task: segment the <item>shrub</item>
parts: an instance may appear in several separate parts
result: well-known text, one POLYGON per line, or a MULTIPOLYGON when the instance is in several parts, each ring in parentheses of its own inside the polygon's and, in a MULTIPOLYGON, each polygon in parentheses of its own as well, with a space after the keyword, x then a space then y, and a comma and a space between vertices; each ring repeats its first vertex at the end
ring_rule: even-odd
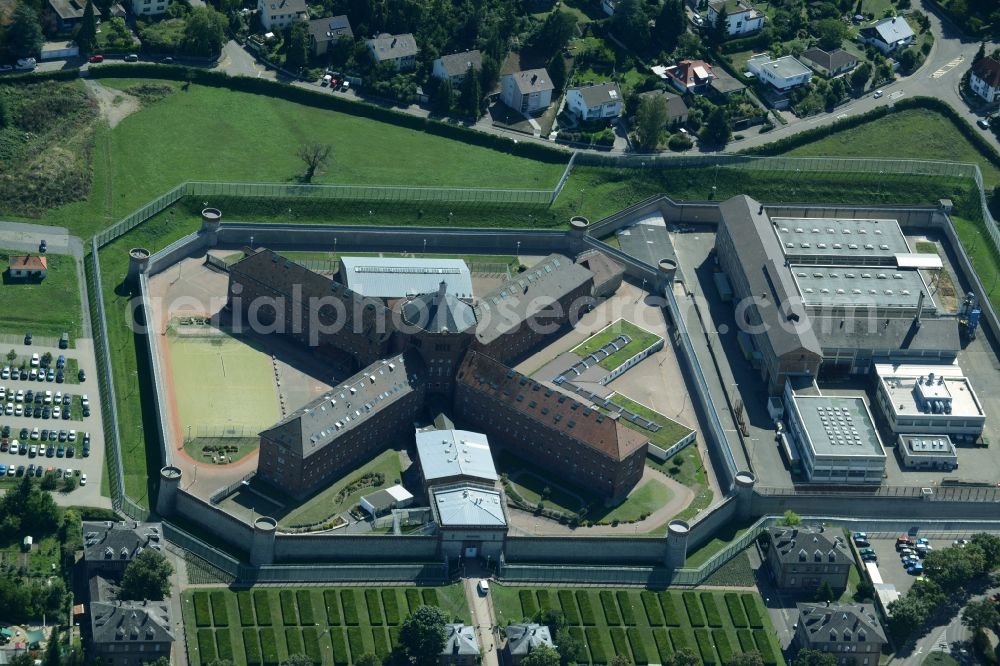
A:
POLYGON ((307 626, 316 624, 315 620, 311 594, 310 590, 298 590, 296 593, 296 598, 299 614, 300 623, 307 626))
POLYGON ((603 608, 606 621, 609 626, 617 626, 622 624, 621 617, 615 603, 614 596, 610 590, 603 590, 598 594, 603 608))
POLYGON ((210 629, 203 628, 197 630, 197 641, 200 659, 206 664, 216 658, 216 650, 214 632, 210 629))
POLYGON ((688 632, 679 628, 671 628, 669 631, 669 635, 675 652, 678 652, 684 649, 692 649, 688 632))
POLYGON ((530 619, 535 617, 538 612, 535 596, 531 590, 527 590, 521 589, 518 594, 521 606, 523 617, 530 619))
POLYGON ((233 650, 231 637, 229 628, 215 631, 216 637, 218 658, 221 660, 233 661, 233 650))
POLYGON ((777 660, 768 635, 766 631, 762 629, 755 629, 753 632, 754 641, 764 663, 770 666, 776 664, 777 660))
POLYGON ((424 605, 439 607, 440 605, 437 592, 434 588, 429 588, 422 590, 422 597, 424 605))
POLYGON ((684 591, 682 595, 684 603, 688 616, 690 624, 694 627, 701 627, 705 626, 705 620, 703 610, 696 594, 690 591, 684 591))
POLYGON ((679 152, 685 151, 691 149, 693 146, 693 140, 688 135, 681 133, 677 133, 670 136, 667 143, 668 148, 672 151, 679 152))
POLYGON ((741 599, 748 619, 748 623, 751 628, 758 629, 763 627, 763 620, 758 602, 756 596, 752 593, 741 593, 741 599))
POLYGON ((343 630, 338 627, 334 627, 330 631, 332 641, 333 655, 334 663, 338 666, 346 666, 350 661, 350 656, 348 652, 345 638, 343 630))
POLYGON ((248 666, 260 666, 262 662, 259 640, 258 639, 258 630, 255 628, 247 628, 243 630, 243 639, 244 649, 248 666))
POLYGON ((579 607, 582 624, 586 626, 591 626, 596 625, 596 616, 592 606, 590 592, 583 590, 579 590, 575 594, 579 607))
POLYGON ((348 641, 353 661, 357 660, 357 658, 365 653, 364 643, 360 627, 350 627, 347 629, 348 641))
POLYGON ((664 591, 659 594, 659 597, 664 615, 664 621, 667 626, 676 627, 681 626, 681 617, 675 602, 675 595, 668 591, 664 591))
POLYGON ((625 631, 622 627, 611 627, 610 632, 614 654, 628 657, 630 653, 629 654, 628 644, 625 631))
POLYGON ((573 592, 569 590, 558 590, 558 597, 560 606, 566 620, 567 625, 572 626, 579 626, 581 623, 580 615, 574 597, 573 592))
POLYGON ((725 630, 721 629, 713 629, 712 634, 719 657, 720 661, 724 664, 728 663, 734 656, 734 652, 728 636, 725 630))
POLYGON ((319 644, 317 627, 307 627, 302 630, 304 652, 306 656, 312 661, 317 664, 322 663, 322 656, 319 644))
POLYGON ((387 625, 396 625, 400 624, 400 617, 398 600, 398 596, 396 590, 390 588, 381 590, 381 596, 386 618, 387 625))
POLYGON ((369 589, 365 591, 365 600, 368 611, 369 620, 371 625, 382 625, 384 620, 379 599, 379 591, 374 589, 369 589))
POLYGON ((607 645, 604 639, 604 633, 595 627, 589 627, 585 629, 586 638, 586 642, 590 650, 592 662, 595 664, 605 664, 609 662, 607 645))
POLYGON ((639 666, 645 665, 649 662, 639 629, 636 627, 629 627, 627 630, 627 637, 632 650, 633 659, 633 663, 639 666))
POLYGON ((281 590, 279 593, 279 599, 283 624, 288 625, 293 625, 298 624, 298 620, 295 605, 295 600, 294 593, 290 590, 281 590))
POLYGON ((330 626, 339 626, 342 622, 338 598, 336 590, 324 590, 324 598, 327 616, 327 621, 330 626))
POLYGON ((419 590, 412 588, 407 588, 404 595, 406 599, 409 614, 413 614, 421 604, 421 596, 419 590))
POLYGON ((228 627, 228 611, 226 601, 226 593, 220 590, 215 590, 210 593, 210 597, 213 616, 213 622, 215 627, 228 627))
POLYGON ((737 636, 741 652, 745 653, 757 650, 753 637, 752 631, 748 629, 739 629, 737 632, 737 636))
POLYGON ((340 596, 344 620, 345 625, 359 625, 359 619, 357 605, 356 594, 354 590, 340 590, 340 596))
POLYGON ((715 650, 712 644, 712 639, 708 629, 695 629, 694 633, 700 656, 703 663, 708 666, 718 663, 715 650))
POLYGON ((270 603, 267 590, 257 590, 253 592, 254 605, 256 612, 256 624, 259 626, 269 626, 272 624, 270 603))
POLYGON ((285 636, 287 648, 290 655, 295 654, 304 654, 303 644, 301 631, 295 627, 290 627, 285 629, 285 636))
POLYGON ((270 666, 278 664, 279 660, 276 637, 275 632, 273 628, 264 628, 260 630, 260 638, 262 658, 264 664, 270 666))
POLYGON ((247 591, 241 591, 236 593, 241 625, 244 626, 254 626, 256 623, 253 610, 253 600, 251 592, 247 591))
POLYGON ((390 651, 387 637, 384 628, 380 626, 376 626, 371 629, 373 636, 375 649, 375 653, 378 657, 383 658, 388 655, 390 651))
POLYGON ((393 626, 388 629, 389 636, 391 648, 395 649, 399 646, 400 642, 400 636, 401 628, 398 626, 393 626))
POLYGON ((748 625, 747 615, 737 593, 733 592, 727 592, 724 597, 733 626, 737 628, 746 628, 748 625))
POLYGON ((664 620, 661 608, 659 602, 655 593, 648 591, 642 591, 640 595, 648 622, 653 627, 663 626, 664 620))
POLYGON ((700 595, 702 603, 705 609, 708 627, 723 627, 721 615, 715 598, 713 592, 702 592, 700 595))
POLYGON ((653 632, 659 660, 661 664, 668 664, 672 662, 673 652, 667 632, 658 630, 653 632))
POLYGON ((621 590, 616 592, 616 596, 623 620, 623 623, 628 626, 632 626, 637 625, 635 609, 631 597, 627 591, 621 590))
POLYGON ((536 594, 539 608, 542 611, 549 611, 555 609, 555 605, 549 590, 545 589, 539 589, 536 594))
POLYGON ((199 590, 193 593, 193 598, 196 626, 201 627, 211 627, 212 621, 209 603, 209 596, 207 592, 199 590))

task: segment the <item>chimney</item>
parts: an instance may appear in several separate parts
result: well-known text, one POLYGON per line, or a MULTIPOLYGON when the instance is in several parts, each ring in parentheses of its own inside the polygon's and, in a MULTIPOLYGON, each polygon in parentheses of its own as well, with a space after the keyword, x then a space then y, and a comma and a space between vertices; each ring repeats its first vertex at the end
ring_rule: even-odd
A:
POLYGON ((917 311, 914 320, 914 326, 918 329, 921 325, 921 321, 923 305, 925 297, 925 294, 922 289, 919 294, 917 306, 917 311))
POLYGON ((397 40, 395 37, 392 40, 391 44, 391 48, 393 48, 396 46, 397 40))
POLYGON ((538 77, 538 76, 533 74, 531 78, 531 84, 533 85, 535 84, 538 77))

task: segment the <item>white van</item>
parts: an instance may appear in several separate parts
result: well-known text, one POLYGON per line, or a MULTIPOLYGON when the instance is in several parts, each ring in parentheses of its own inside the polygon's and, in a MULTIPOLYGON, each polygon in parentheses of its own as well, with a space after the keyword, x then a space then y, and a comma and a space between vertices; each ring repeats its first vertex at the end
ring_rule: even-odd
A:
POLYGON ((477 586, 478 591, 481 595, 486 596, 489 592, 489 582, 485 579, 481 579, 477 586))

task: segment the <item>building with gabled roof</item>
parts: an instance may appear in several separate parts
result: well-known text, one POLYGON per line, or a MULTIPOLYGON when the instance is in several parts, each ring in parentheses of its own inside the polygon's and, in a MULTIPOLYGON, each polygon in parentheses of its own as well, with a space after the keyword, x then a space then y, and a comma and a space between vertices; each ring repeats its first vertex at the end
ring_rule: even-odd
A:
POLYGON ((528 115, 537 114, 550 106, 554 90, 554 86, 549 75, 545 69, 534 69, 510 73, 502 77, 500 98, 502 102, 515 111, 528 115))
POLYGON ((406 33, 394 35, 386 33, 382 33, 377 36, 367 40, 369 51, 376 64, 390 62, 400 71, 412 70, 415 66, 415 59, 419 49, 412 34, 406 33))
POLYGON ((828 77, 833 77, 851 70, 858 64, 858 58, 843 49, 838 48, 830 51, 826 51, 818 47, 814 47, 803 52, 800 56, 801 61, 812 68, 818 73, 828 77))
POLYGON ((391 299, 437 292, 440 283, 446 283, 448 293, 460 299, 471 301, 473 296, 471 272, 463 259, 445 258, 385 257, 340 256, 337 277, 347 288, 364 297, 391 299))
POLYGON ((474 666, 480 662, 480 649, 476 635, 475 628, 461 623, 445 624, 446 639, 439 658, 439 663, 443 666, 474 666))
POLYGON ((716 26, 723 14, 725 18, 725 32, 727 36, 732 37, 743 36, 757 31, 764 27, 765 15, 746 0, 713 0, 708 4, 707 22, 709 26, 716 26))
POLYGON ((847 664, 853 666, 875 666, 879 663, 882 647, 888 643, 886 635, 871 604, 826 602, 822 603, 797 603, 798 619, 795 635, 795 641, 798 648, 833 654, 839 664, 847 664))
POLYGON ((534 623, 522 623, 508 625, 505 630, 507 639, 507 643, 504 652, 507 663, 516 666, 534 649, 541 646, 555 648, 549 627, 545 625, 534 623))
POLYGON ((432 76, 439 79, 448 79, 456 86, 462 83, 470 68, 475 72, 480 72, 482 68, 482 58, 480 50, 471 50, 442 56, 434 60, 432 71, 432 76))
POLYGON ((846 589, 850 571, 854 565, 853 557, 839 529, 828 529, 822 526, 779 527, 769 527, 768 534, 769 546, 767 556, 768 565, 772 580, 781 589, 817 590, 826 581, 835 592, 846 589))
POLYGON ((280 30, 298 21, 308 21, 309 15, 306 0, 257 0, 258 13, 262 26, 268 31, 280 30))
POLYGON ((87 608, 90 624, 90 645, 93 656, 108 664, 142 664, 163 657, 169 660, 174 636, 168 601, 92 601, 87 608))
POLYGON ((133 521, 86 521, 81 524, 84 540, 84 552, 83 559, 88 575, 100 574, 110 576, 120 575, 131 561, 146 548, 161 550, 161 533, 158 525, 133 521))
POLYGON ((584 121, 616 118, 621 114, 623 107, 623 97, 617 84, 612 82, 588 85, 571 88, 566 92, 566 105, 570 111, 584 121))
POLYGON ((8 274, 11 279, 26 279, 43 280, 47 275, 47 261, 46 257, 38 255, 10 255, 8 258, 8 274))
POLYGON ((490 485, 463 482, 454 484, 432 486, 428 492, 432 516, 437 526, 441 544, 441 551, 449 558, 495 558, 501 555, 508 528, 508 522, 503 491, 490 485))
POLYGON ((969 84, 972 90, 990 104, 1000 101, 1000 61, 990 56, 985 56, 973 65, 970 72, 969 84))
POLYGON ((310 47, 314 55, 319 56, 326 54, 329 46, 341 39, 347 39, 353 43, 354 37, 353 31, 348 18, 346 14, 309 21, 310 47))
POLYGON ((865 43, 876 47, 885 55, 910 46, 915 41, 915 34, 905 18, 898 16, 894 16, 882 19, 871 25, 861 29, 859 37, 865 43))
POLYGON ((665 68, 662 76, 682 94, 689 93, 697 94, 705 91, 714 78, 713 67, 703 60, 686 59, 673 66, 665 68))
POLYGON ((494 463, 488 439, 485 434, 463 430, 429 430, 417 431, 415 435, 417 452, 424 486, 462 481, 472 481, 484 484, 493 484, 499 479, 494 463))

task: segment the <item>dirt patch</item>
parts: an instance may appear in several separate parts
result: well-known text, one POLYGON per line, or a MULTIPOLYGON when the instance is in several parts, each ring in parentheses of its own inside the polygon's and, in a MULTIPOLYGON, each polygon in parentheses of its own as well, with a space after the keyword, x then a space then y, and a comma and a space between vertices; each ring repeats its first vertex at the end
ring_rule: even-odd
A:
POLYGON ((112 129, 126 117, 140 110, 142 104, 138 98, 120 91, 110 89, 94 81, 86 80, 85 84, 88 90, 97 101, 101 115, 108 123, 112 129))

